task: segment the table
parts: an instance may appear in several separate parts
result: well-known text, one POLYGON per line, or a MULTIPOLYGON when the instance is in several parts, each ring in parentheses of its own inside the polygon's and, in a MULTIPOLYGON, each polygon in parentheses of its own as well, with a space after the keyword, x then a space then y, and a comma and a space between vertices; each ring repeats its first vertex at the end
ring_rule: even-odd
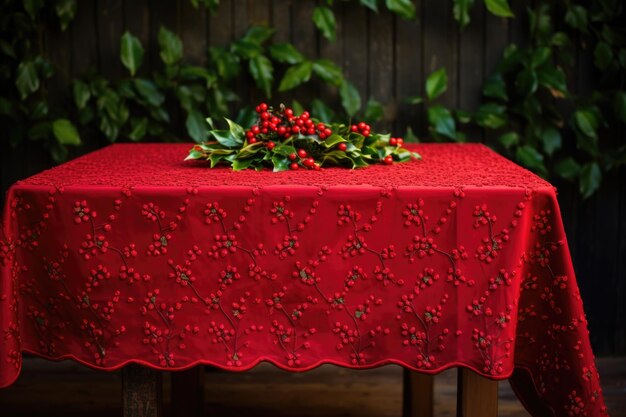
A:
POLYGON ((419 391, 421 375, 431 375, 450 367, 460 367, 466 393, 480 386, 478 381, 509 379, 521 401, 533 415, 607 415, 588 337, 587 325, 554 190, 550 184, 479 144, 441 144, 415 145, 423 161, 353 170, 336 169, 275 173, 206 168, 201 162, 182 162, 190 144, 116 144, 16 183, 7 193, 0 245, 0 327, 4 335, 0 350, 0 386, 8 386, 18 377, 23 351, 51 359, 71 359, 97 369, 114 370, 132 363, 160 370, 182 370, 201 364, 242 372, 265 360, 292 372, 304 372, 326 362, 359 370, 394 363, 411 370, 412 390, 419 391))

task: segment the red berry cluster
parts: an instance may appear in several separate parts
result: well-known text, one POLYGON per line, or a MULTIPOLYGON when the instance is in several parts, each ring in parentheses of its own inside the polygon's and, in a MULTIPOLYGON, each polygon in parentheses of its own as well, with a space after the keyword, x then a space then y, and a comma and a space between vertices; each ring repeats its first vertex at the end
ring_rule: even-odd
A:
POLYGON ((371 127, 367 124, 363 122, 358 122, 360 123, 351 126, 351 131, 354 132, 359 133, 366 137, 368 137, 369 136, 371 131, 371 127))

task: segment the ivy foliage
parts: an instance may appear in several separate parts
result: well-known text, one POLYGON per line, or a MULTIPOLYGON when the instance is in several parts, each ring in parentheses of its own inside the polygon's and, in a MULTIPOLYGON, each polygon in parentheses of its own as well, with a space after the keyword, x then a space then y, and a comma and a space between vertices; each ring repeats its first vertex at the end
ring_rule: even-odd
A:
MULTIPOLYGON (((332 108, 317 98, 309 103, 312 112, 325 124, 356 116, 373 123, 383 117, 383 106, 372 98, 366 101, 333 61, 305 56, 290 43, 274 43, 272 27, 252 26, 245 35, 226 46, 207 48, 207 65, 191 65, 184 60, 184 45, 176 33, 163 26, 158 33, 158 65, 149 72, 145 67, 146 51, 139 39, 128 31, 121 35, 119 63, 128 72, 121 80, 109 80, 92 70, 72 80, 67 91, 60 91, 55 76, 57 70, 46 57, 44 37, 49 29, 66 31, 71 25, 80 3, 74 0, 0 0, 0 120, 6 128, 0 133, 3 148, 26 144, 46 148, 55 160, 64 161, 70 148, 81 146, 84 138, 98 136, 107 141, 153 139, 206 141, 209 130, 205 118, 207 114, 217 119, 241 108, 234 122, 249 127, 255 113, 235 93, 237 84, 248 78, 257 88, 258 94, 270 99, 275 92, 296 91, 303 84, 327 85, 337 91, 341 108, 332 108)), ((535 1, 514 16, 508 0, 454 0, 451 12, 461 31, 471 24, 471 9, 480 7, 497 16, 528 21, 527 40, 524 44, 507 46, 497 67, 483 86, 482 105, 476 110, 449 108, 441 103, 449 85, 446 68, 439 68, 427 77, 424 97, 398 97, 424 107, 429 136, 437 141, 465 141, 482 128, 489 145, 545 177, 556 175, 578 183, 581 194, 587 198, 597 190, 605 173, 626 163, 626 145, 605 140, 620 135, 626 123, 626 31, 624 25, 624 4, 619 0, 590 0, 586 2, 546 0, 535 1), (576 87, 576 62, 594 66, 585 70, 593 88, 580 92, 576 87)), ((384 8, 403 19, 414 20, 417 14, 414 0, 329 0, 318 2, 310 17, 325 43, 336 40, 338 20, 335 15, 337 3, 345 3, 347 7, 363 7, 377 14, 384 8)), ((215 11, 220 0, 189 0, 194 7, 215 11)), ((412 130, 408 129, 404 139, 418 140, 412 130)), ((298 102, 291 103, 295 112, 303 107, 298 102)))

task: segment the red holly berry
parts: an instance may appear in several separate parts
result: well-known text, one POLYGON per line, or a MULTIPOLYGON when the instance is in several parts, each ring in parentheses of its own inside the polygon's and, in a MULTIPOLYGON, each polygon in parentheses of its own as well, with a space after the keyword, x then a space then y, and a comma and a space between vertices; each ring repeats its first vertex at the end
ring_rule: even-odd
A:
POLYGON ((397 144, 397 138, 393 137, 392 136, 389 140, 389 144, 392 146, 396 146, 397 144))
POLYGON ((275 143, 271 141, 269 141, 266 145, 266 147, 270 150, 274 149, 275 145, 275 143))
POLYGON ((311 166, 315 165, 315 162, 313 158, 306 158, 308 159, 304 159, 303 164, 308 167, 313 167, 311 166))
POLYGON ((293 160, 297 159, 295 158, 297 157, 295 153, 291 153, 289 156, 289 159, 293 161, 293 160))
POLYGON ((344 142, 338 144, 338 149, 345 152, 347 150, 347 146, 344 142))
POLYGON ((298 170, 299 167, 297 163, 296 164, 295 162, 290 164, 290 169, 293 170, 298 170))
POLYGON ((260 133, 260 129, 259 127, 255 125, 256 126, 252 126, 251 129, 252 133, 256 135, 260 133))
POLYGON ((301 158, 306 158, 307 154, 307 152, 303 149, 299 149, 297 152, 298 156, 301 158))
POLYGON ((393 159, 391 155, 389 155, 385 157, 384 156, 383 163, 387 165, 391 165, 393 163, 393 159))
POLYGON ((247 141, 251 144, 253 144, 257 142, 257 139, 253 137, 251 138, 247 141))
POLYGON ((265 103, 261 103, 260 102, 259 107, 263 112, 267 110, 268 109, 268 105, 265 103))

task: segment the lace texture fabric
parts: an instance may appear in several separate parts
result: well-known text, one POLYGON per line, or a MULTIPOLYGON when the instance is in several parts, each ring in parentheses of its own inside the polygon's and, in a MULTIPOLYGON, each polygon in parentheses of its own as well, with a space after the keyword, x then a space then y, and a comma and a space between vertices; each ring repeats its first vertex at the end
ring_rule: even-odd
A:
POLYGON ((453 366, 467 367, 490 379, 510 379, 520 399, 533 415, 585 416, 607 415, 588 336, 587 325, 553 186, 481 145, 420 145, 414 148, 424 160, 355 170, 329 169, 280 173, 210 169, 198 163, 182 162, 190 144, 113 145, 15 184, 7 195, 0 238, 0 327, 4 337, 0 349, 0 386, 10 385, 19 375, 23 351, 51 359, 70 358, 97 369, 112 370, 132 362, 170 371, 203 363, 230 370, 247 370, 264 360, 298 373, 327 362, 358 369, 394 363, 419 372, 434 373, 453 366))

